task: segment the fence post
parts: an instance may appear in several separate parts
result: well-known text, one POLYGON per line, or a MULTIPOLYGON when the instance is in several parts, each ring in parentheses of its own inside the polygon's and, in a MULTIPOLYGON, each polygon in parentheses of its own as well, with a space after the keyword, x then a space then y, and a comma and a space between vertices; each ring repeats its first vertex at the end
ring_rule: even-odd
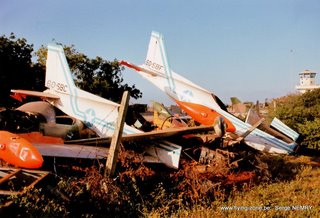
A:
POLYGON ((129 102, 129 98, 130 98, 128 90, 127 92, 126 90, 123 94, 121 103, 114 133, 113 134, 109 151, 106 163, 106 167, 104 172, 104 176, 112 177, 114 174, 118 158, 119 152, 120 147, 119 149, 122 134, 125 121, 126 114, 129 102))

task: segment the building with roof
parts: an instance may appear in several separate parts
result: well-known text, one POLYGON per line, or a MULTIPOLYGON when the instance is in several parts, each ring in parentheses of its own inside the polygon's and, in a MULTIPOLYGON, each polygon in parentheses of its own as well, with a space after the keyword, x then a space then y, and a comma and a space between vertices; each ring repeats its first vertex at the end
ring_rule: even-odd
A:
POLYGON ((312 71, 308 70, 304 70, 303 72, 299 73, 299 79, 300 77, 299 86, 298 84, 295 88, 301 93, 304 93, 308 91, 314 90, 315 89, 320 88, 320 85, 317 85, 316 82, 316 73, 312 71))

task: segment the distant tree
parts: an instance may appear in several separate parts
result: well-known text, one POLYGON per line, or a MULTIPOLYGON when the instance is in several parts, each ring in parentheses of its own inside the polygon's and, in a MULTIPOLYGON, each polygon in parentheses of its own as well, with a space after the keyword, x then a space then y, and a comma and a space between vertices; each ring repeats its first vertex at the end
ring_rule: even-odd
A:
POLYGON ((320 130, 319 132, 320 124, 320 89, 315 89, 315 90, 307 92, 301 95, 290 95, 276 100, 276 108, 270 108, 270 115, 277 117, 289 126, 298 132, 301 136, 301 145, 304 146, 314 148, 320 148, 320 130))
POLYGON ((320 133, 319 129, 320 125, 320 118, 318 117, 311 121, 307 121, 304 123, 298 124, 298 129, 299 133, 303 136, 303 141, 302 139, 301 145, 311 148, 320 149, 320 133))
POLYGON ((12 32, 8 38, 4 35, 0 37, 0 106, 7 107, 13 106, 14 102, 10 96, 10 89, 28 89, 33 90, 39 87, 36 82, 39 82, 38 75, 42 73, 38 65, 33 65, 32 60, 33 44, 28 44, 26 39, 22 38, 17 39, 12 32))
MULTIPOLYGON (((35 63, 32 62, 33 52, 33 44, 28 44, 26 39, 22 38, 18 38, 12 33, 8 38, 4 35, 0 37, 0 107, 9 107, 14 106, 18 103, 10 97, 10 89, 19 89, 36 90, 40 91, 44 90, 45 68, 47 52, 46 47, 41 46, 39 50, 35 52, 37 59, 35 63)), ((123 79, 121 73, 123 69, 119 64, 117 60, 112 61, 108 61, 98 57, 91 59, 79 52, 77 52, 73 45, 71 46, 64 46, 64 48, 70 68, 73 73, 76 83, 80 88, 116 102, 120 102, 123 91, 128 90, 131 96, 136 99, 142 97, 142 93, 133 84, 133 86, 123 83, 123 79)))
MULTIPOLYGON (((122 93, 127 89, 130 93, 131 97, 136 99, 142 97, 142 93, 134 86, 136 85, 130 86, 127 84, 123 84, 123 79, 121 73, 122 69, 117 60, 112 61, 108 61, 98 57, 91 59, 76 50, 73 45, 71 46, 63 46, 67 59, 68 63, 73 74, 77 85, 80 88, 110 100, 117 102, 121 102, 122 93)), ((45 59, 47 50, 43 45, 36 53, 38 57, 38 63, 43 66, 45 65, 45 59)))

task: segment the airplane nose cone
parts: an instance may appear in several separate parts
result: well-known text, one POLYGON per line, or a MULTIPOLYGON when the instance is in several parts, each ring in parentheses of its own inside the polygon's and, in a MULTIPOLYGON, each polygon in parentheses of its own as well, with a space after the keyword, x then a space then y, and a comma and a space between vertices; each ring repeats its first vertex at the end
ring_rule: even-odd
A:
POLYGON ((0 131, 0 158, 9 163, 17 167, 33 169, 41 167, 43 163, 43 159, 40 153, 30 142, 23 138, 22 138, 15 134, 5 131, 0 131))

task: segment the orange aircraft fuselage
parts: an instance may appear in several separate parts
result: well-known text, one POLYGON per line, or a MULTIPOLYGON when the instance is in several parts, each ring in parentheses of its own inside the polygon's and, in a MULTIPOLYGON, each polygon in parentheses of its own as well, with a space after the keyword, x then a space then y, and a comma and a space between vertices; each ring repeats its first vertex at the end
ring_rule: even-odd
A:
MULTIPOLYGON (((203 105, 198 104, 189 102, 177 101, 179 100, 175 99, 176 102, 180 107, 182 109, 195 120, 200 123, 204 125, 213 125, 217 117, 223 117, 223 116, 219 114, 219 113, 212 109, 203 105)), ((224 117, 225 122, 227 126, 226 131, 230 132, 234 132, 236 131, 236 127, 234 126, 232 122, 224 117)))
POLYGON ((34 169, 42 166, 43 162, 43 158, 39 151, 27 140, 21 137, 16 134, 11 133, 7 131, 0 131, 0 158, 9 163, 17 167, 34 169))

